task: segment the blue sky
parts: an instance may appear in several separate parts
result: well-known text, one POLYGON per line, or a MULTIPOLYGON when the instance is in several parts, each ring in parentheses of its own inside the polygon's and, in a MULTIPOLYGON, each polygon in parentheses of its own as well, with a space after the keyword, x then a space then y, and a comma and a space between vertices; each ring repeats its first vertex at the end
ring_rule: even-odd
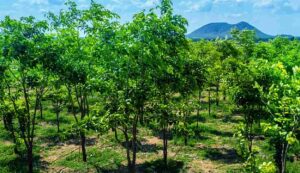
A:
MULTIPOLYGON (((236 23, 242 21, 249 22, 264 32, 274 35, 279 34, 290 34, 300 36, 300 0, 173 0, 175 12, 182 15, 187 18, 189 22, 188 31, 190 32, 210 22, 221 22, 236 23)), ((42 18, 47 11, 57 12, 64 7, 64 0, 0 0, 0 19, 7 15, 17 18, 21 16, 25 16, 32 15, 38 18, 42 18)), ((121 16, 123 22, 131 20, 133 14, 142 10, 154 7, 161 0, 95 0, 121 16)), ((89 0, 75 0, 78 4, 80 8, 88 8, 89 0)))

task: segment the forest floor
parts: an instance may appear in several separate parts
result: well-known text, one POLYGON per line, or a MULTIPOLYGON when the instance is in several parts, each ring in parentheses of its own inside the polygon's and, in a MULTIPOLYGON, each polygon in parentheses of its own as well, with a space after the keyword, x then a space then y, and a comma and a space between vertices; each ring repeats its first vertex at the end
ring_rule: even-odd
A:
MULTIPOLYGON (((44 117, 38 119, 35 143, 35 164, 36 172, 47 172, 54 173, 58 172, 62 173, 77 172, 83 173, 102 172, 106 173, 113 172, 127 172, 126 151, 123 143, 124 139, 122 133, 118 130, 118 139, 115 139, 115 134, 111 131, 105 134, 99 134, 92 131, 88 132, 87 137, 87 145, 88 163, 81 162, 81 156, 80 143, 75 136, 70 135, 66 132, 57 133, 55 122, 55 115, 49 110, 45 110, 44 117)), ((169 140, 169 146, 168 155, 170 162, 172 172, 203 173, 209 173, 242 172, 243 160, 238 153, 238 144, 237 140, 234 136, 237 127, 243 119, 240 114, 231 112, 227 103, 222 103, 219 107, 213 106, 212 114, 208 116, 207 109, 207 104, 202 108, 199 124, 200 136, 188 139, 188 145, 184 146, 184 139, 179 137, 174 137, 169 140)), ((153 172, 161 164, 162 152, 162 140, 159 134, 146 127, 139 127, 139 147, 137 155, 137 166, 138 172, 153 172)), ((0 127, 0 172, 23 172, 27 165, 17 156, 13 152, 13 145, 1 122, 0 127)), ((258 152, 258 158, 262 160, 271 160, 273 150, 269 146, 267 140, 258 138, 254 143, 255 148, 258 152)), ((71 125, 74 121, 71 115, 62 114, 60 118, 62 131, 72 128, 71 125)), ((289 172, 300 173, 300 161, 295 161, 289 164, 289 172)), ((190 117, 196 127, 195 115, 190 117)))

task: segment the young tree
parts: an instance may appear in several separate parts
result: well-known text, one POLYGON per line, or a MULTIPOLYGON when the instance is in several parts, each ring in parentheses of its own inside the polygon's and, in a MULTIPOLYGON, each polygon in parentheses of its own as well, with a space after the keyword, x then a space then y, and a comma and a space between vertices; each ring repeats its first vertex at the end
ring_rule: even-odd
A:
MULTIPOLYGON (((209 65, 206 63, 208 59, 211 55, 210 53, 212 52, 208 45, 210 45, 204 41, 200 41, 195 43, 192 42, 188 45, 190 45, 190 49, 189 51, 191 55, 190 62, 190 66, 192 73, 192 75, 196 83, 197 91, 198 89, 198 94, 197 99, 198 97, 197 104, 197 127, 199 133, 199 123, 201 116, 200 118, 201 103, 201 99, 202 93, 205 87, 205 84, 207 81, 208 72, 207 69, 209 65)), ((200 133, 196 134, 199 135, 199 134, 200 133)))
MULTIPOLYGON (((136 172, 135 167, 137 147, 138 122, 144 123, 147 118, 145 115, 145 105, 168 105, 168 99, 172 97, 176 83, 179 79, 179 71, 182 69, 180 61, 183 56, 178 52, 181 52, 183 47, 187 46, 186 40, 184 34, 186 30, 185 28, 186 20, 179 16, 173 15, 170 1, 163 1, 161 5, 158 9, 162 11, 162 15, 158 16, 153 9, 148 13, 142 12, 135 15, 133 21, 124 25, 116 32, 118 39, 114 40, 116 53, 108 63, 113 65, 107 66, 108 75, 113 78, 114 87, 111 87, 112 92, 110 99, 111 104, 114 99, 114 103, 109 105, 114 124, 118 124, 125 137, 125 141, 127 152, 128 167, 130 172, 136 172)), ((171 112, 166 110, 161 111, 155 110, 158 112, 157 119, 161 120, 164 144, 164 156, 165 162, 167 165, 167 130, 168 122, 166 113, 171 112)), ((167 106, 158 106, 159 109, 167 106)))
MULTIPOLYGON (((198 97, 199 97, 197 101, 197 113, 199 118, 199 113, 201 97, 201 92, 203 87, 204 79, 204 75, 205 71, 204 67, 203 60, 198 58, 198 56, 190 56, 187 53, 187 57, 183 60, 183 70, 181 74, 180 75, 180 80, 178 84, 179 91, 180 95, 178 99, 179 99, 178 104, 174 104, 179 107, 178 108, 178 116, 176 120, 177 120, 178 127, 176 127, 177 131, 183 136, 184 136, 185 145, 187 145, 188 141, 188 137, 194 135, 190 129, 189 128, 189 115, 190 117, 192 111, 195 106, 195 105, 192 98, 194 96, 194 92, 198 90, 198 97)), ((198 125, 198 117, 197 119, 197 127, 198 125)))
POLYGON ((75 127, 80 136, 82 152, 82 158, 85 163, 87 161, 86 146, 86 130, 85 125, 81 125, 86 119, 89 119, 90 111, 89 98, 95 85, 93 82, 98 73, 99 58, 103 58, 103 56, 98 56, 107 52, 107 45, 109 45, 109 31, 111 28, 111 20, 115 15, 100 5, 91 0, 90 8, 83 10, 79 10, 75 2, 71 1, 67 1, 68 10, 62 10, 57 16, 50 12, 48 16, 51 21, 53 31, 56 36, 57 47, 62 51, 59 58, 57 66, 58 66, 57 74, 66 86, 68 93, 68 99, 71 106, 73 116, 76 122, 75 127), (80 117, 78 117, 75 105, 78 106, 80 117))
POLYGON ((300 70, 297 66, 293 68, 293 73, 289 74, 281 62, 275 65, 277 66, 273 66, 274 72, 274 80, 273 84, 266 93, 262 88, 263 87, 258 87, 264 96, 264 101, 266 102, 268 110, 270 111, 271 115, 267 122, 263 123, 263 127, 266 132, 270 133, 271 141, 271 145, 273 145, 275 149, 276 153, 274 154, 274 158, 277 166, 280 173, 286 172, 286 160, 288 151, 291 145, 295 144, 297 140, 296 135, 296 130, 299 126, 300 118, 299 110, 300 104, 299 96, 300 90, 299 86, 300 82, 300 70))
POLYGON ((66 96, 67 91, 66 90, 61 83, 61 82, 56 79, 54 79, 53 84, 50 90, 51 90, 47 95, 47 97, 46 98, 52 102, 53 112, 56 114, 56 118, 57 132, 59 134, 61 130, 60 127, 60 114, 63 109, 64 106, 67 101, 67 94, 66 96))
POLYGON ((172 2, 169 0, 163 0, 160 7, 161 15, 155 26, 160 26, 155 28, 156 34, 156 39, 159 39, 161 44, 161 48, 159 52, 159 58, 157 62, 159 66, 158 70, 156 70, 155 76, 153 76, 155 82, 156 92, 156 96, 159 110, 157 110, 161 126, 163 137, 163 158, 165 166, 167 167, 168 145, 168 140, 169 126, 172 122, 170 118, 175 112, 171 110, 171 101, 174 94, 178 92, 180 88, 177 85, 180 80, 180 75, 183 69, 183 63, 184 53, 188 47, 188 43, 185 37, 187 21, 181 16, 173 14, 172 2))
POLYGON ((1 23, 1 29, 4 36, 6 45, 4 46, 3 57, 9 62, 9 66, 5 72, 4 76, 7 96, 11 105, 13 105, 14 112, 17 117, 18 123, 19 135, 22 139, 26 147, 27 155, 28 171, 33 173, 33 154, 35 131, 37 111, 43 94, 44 82, 44 77, 43 70, 39 61, 40 53, 40 45, 44 38, 47 27, 47 23, 43 21, 37 21, 32 17, 22 18, 17 20, 6 17, 1 23))
POLYGON ((221 61, 220 59, 221 53, 217 51, 217 47, 212 43, 214 42, 202 40, 194 44, 194 53, 193 53, 196 58, 198 62, 197 78, 199 91, 198 97, 199 99, 199 103, 201 103, 200 96, 203 89, 206 87, 208 88, 208 103, 209 105, 208 110, 209 116, 211 113, 211 91, 213 86, 216 86, 216 88, 219 88, 221 80, 222 71, 221 70, 221 61))

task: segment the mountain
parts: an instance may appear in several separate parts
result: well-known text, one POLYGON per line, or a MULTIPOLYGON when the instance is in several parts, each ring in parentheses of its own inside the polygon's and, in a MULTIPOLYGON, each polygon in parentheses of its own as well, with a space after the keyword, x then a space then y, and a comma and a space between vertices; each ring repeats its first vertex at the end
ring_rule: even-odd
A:
POLYGON ((231 36, 230 31, 235 28, 239 30, 254 30, 256 33, 257 38, 265 40, 270 39, 275 37, 267 34, 266 34, 259 30, 255 27, 246 22, 241 22, 236 24, 220 23, 212 23, 205 25, 202 27, 187 35, 187 37, 196 40, 203 39, 207 39, 226 38, 230 38, 231 36))

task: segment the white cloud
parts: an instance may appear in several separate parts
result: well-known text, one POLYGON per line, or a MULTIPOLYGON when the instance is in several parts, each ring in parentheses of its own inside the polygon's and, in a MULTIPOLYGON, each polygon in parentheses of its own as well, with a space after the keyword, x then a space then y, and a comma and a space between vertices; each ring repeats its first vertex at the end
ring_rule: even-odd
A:
POLYGON ((48 0, 18 0, 19 3, 29 3, 31 5, 48 5, 49 4, 48 0))
MULTIPOLYGON (((212 1, 210 0, 194 1, 190 0, 188 1, 181 1, 179 4, 179 5, 184 7, 186 12, 205 11, 210 11, 212 8, 216 0, 212 1)), ((219 1, 221 0, 217 0, 219 1)))
POLYGON ((160 0, 112 0, 110 1, 105 3, 105 7, 109 9, 110 10, 126 10, 130 8, 145 9, 151 8, 157 6, 160 2, 160 0))
MULTIPOLYGON (((150 8, 156 6, 159 2, 159 0, 130 0, 131 4, 132 4, 139 8, 150 8)), ((128 4, 128 1, 127 2, 128 4)))
POLYGON ((185 1, 181 0, 180 4, 185 4, 186 9, 187 8, 191 11, 197 11, 203 9, 209 9, 213 7, 214 6, 224 6, 225 9, 227 7, 223 5, 225 5, 236 6, 240 4, 246 4, 248 9, 252 8, 253 9, 270 9, 272 13, 273 12, 282 12, 287 13, 300 12, 300 0, 208 0, 200 0, 202 1, 196 0, 191 0, 185 1))
POLYGON ((296 11, 300 11, 300 1, 298 0, 288 0, 288 1, 284 3, 284 7, 285 6, 292 9, 292 10, 296 11))
POLYGON ((145 4, 146 6, 151 7, 156 5, 159 4, 159 0, 147 0, 145 4))
POLYGON ((275 2, 273 1, 275 0, 254 0, 253 5, 256 7, 269 7, 273 6, 275 2))

